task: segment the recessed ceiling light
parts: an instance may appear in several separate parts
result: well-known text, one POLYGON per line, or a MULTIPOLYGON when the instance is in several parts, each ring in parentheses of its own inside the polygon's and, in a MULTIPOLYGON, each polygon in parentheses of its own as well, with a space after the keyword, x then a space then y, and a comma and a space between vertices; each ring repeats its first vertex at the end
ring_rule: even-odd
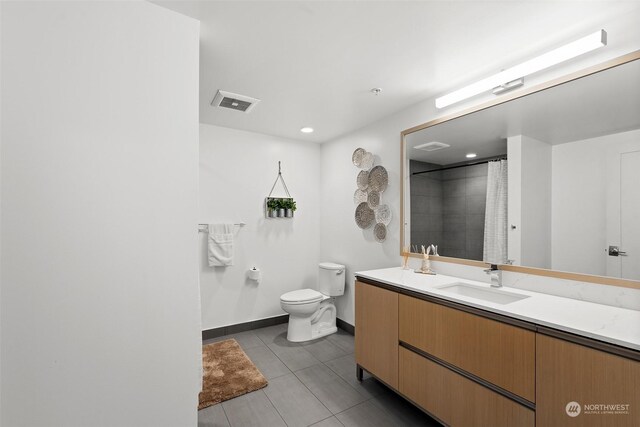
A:
POLYGON ((466 153, 466 158, 470 158, 469 159, 477 157, 477 154, 475 153, 468 153, 467 155, 466 153))
POLYGON ((310 127, 304 127, 299 130, 303 133, 310 133, 314 132, 314 129, 310 127))

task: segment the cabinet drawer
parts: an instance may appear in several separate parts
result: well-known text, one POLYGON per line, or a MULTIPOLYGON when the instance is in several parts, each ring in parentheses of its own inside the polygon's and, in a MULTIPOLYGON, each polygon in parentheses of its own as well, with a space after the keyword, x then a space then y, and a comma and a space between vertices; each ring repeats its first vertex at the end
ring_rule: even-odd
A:
POLYGON ((534 411, 527 408, 448 369, 409 350, 401 347, 399 351, 400 375, 400 392, 427 411, 452 427, 460 426, 469 427, 475 426, 510 427, 533 427, 535 423, 534 411))
POLYGON ((399 339, 423 351, 530 401, 535 403, 535 333, 530 331, 451 308, 400 294, 399 305, 399 339))

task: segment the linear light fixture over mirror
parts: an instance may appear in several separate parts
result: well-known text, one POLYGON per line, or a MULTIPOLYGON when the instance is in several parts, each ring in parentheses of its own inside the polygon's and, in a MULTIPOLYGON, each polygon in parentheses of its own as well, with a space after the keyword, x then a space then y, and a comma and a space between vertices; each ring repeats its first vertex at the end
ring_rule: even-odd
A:
POLYGON ((534 73, 558 64, 596 49, 607 45, 607 34, 605 30, 600 30, 587 36, 529 60, 520 64, 502 71, 494 75, 469 85, 436 99, 435 104, 437 108, 443 108, 466 99, 491 90, 495 88, 509 83, 534 73))

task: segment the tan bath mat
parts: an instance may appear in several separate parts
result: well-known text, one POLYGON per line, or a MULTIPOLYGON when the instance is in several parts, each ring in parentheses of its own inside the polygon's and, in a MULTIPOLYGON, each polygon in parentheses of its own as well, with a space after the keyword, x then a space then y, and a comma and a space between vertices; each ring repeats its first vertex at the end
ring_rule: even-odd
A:
POLYGON ((241 348, 237 341, 233 339, 214 343, 203 346, 203 369, 204 373, 203 388, 199 396, 199 410, 207 407, 262 388, 268 384, 267 380, 247 356, 241 348))

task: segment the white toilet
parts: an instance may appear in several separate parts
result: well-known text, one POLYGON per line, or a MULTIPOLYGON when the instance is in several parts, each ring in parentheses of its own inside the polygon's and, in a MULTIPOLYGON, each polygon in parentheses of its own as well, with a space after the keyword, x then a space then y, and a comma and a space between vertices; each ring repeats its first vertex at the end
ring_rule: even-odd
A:
POLYGON ((311 289, 296 290, 283 294, 280 299, 281 309, 290 314, 289 318, 287 339, 292 342, 299 342, 313 340, 336 332, 336 309, 334 303, 334 297, 343 295, 345 286, 345 265, 326 262, 319 265, 318 291, 311 289))

